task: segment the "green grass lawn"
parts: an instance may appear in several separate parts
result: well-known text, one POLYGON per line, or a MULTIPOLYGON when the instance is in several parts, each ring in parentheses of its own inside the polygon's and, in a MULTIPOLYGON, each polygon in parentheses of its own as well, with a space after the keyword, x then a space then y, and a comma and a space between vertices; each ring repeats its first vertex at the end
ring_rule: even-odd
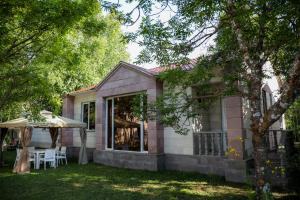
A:
POLYGON ((14 159, 14 152, 4 152, 4 157, 6 162, 9 166, 0 169, 0 199, 20 199, 24 200, 28 199, 32 200, 37 199, 61 199, 65 200, 72 199, 101 199, 118 200, 135 199, 139 200, 146 199, 167 199, 165 200, 203 199, 207 200, 214 199, 247 199, 251 191, 244 185, 227 183, 222 178, 214 176, 206 176, 195 173, 191 173, 170 171, 154 172, 124 169, 115 168, 91 163, 87 165, 79 165, 75 162, 71 163, 66 166, 60 166, 56 169, 38 170, 32 170, 30 174, 20 175, 12 173, 12 167, 14 159))

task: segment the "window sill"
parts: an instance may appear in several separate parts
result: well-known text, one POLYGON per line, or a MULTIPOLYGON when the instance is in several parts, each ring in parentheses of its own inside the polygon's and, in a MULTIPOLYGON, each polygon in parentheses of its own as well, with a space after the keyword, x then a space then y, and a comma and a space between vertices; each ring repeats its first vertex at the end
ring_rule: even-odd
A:
POLYGON ((125 153, 140 154, 148 154, 148 151, 135 151, 121 150, 106 149, 105 150, 105 151, 116 152, 120 152, 120 153, 124 152, 125 153))

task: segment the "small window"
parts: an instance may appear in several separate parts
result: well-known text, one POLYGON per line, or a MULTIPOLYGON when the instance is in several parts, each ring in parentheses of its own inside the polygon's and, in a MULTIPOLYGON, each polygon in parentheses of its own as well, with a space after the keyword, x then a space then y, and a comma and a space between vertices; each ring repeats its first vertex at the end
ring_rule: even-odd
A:
POLYGON ((267 95, 265 90, 262 90, 262 99, 263 103, 262 101, 263 105, 263 113, 266 113, 268 108, 267 105, 267 95))
POLYGON ((82 106, 82 121, 86 123, 87 125, 87 129, 90 130, 95 130, 95 102, 86 102, 88 103, 83 103, 82 106))

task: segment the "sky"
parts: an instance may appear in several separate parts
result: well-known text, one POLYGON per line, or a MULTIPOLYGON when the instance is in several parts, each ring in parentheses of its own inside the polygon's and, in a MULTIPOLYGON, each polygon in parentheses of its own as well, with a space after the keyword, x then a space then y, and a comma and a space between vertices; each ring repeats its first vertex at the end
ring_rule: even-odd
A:
MULTIPOLYGON (((136 42, 130 42, 127 47, 127 50, 130 55, 130 61, 128 62, 134 63, 139 53, 142 49, 136 42)), ((130 4, 125 2, 124 0, 120 0, 121 8, 120 8, 124 13, 128 13, 132 11, 135 7, 138 4, 135 2, 130 4)), ((130 26, 126 26, 124 25, 122 26, 122 30, 124 33, 129 32, 136 32, 138 29, 143 15, 142 14, 138 21, 134 24, 130 26)), ((165 9, 160 15, 156 16, 158 18, 163 21, 167 21, 171 18, 172 14, 171 10, 165 9)), ((199 48, 194 50, 189 57, 191 58, 195 58, 202 54, 205 54, 207 51, 206 47, 201 47, 199 48)), ((140 64, 141 67, 147 68, 151 68, 159 66, 160 65, 155 62, 154 61, 150 63, 140 64)), ((157 6, 154 6, 153 13, 157 13, 159 12, 161 7, 159 5, 155 5, 157 6)), ((138 14, 138 13, 137 9, 136 11, 132 13, 132 16, 133 20, 137 18, 138 14)), ((119 1, 115 0, 111 2, 117 2, 119 1)))

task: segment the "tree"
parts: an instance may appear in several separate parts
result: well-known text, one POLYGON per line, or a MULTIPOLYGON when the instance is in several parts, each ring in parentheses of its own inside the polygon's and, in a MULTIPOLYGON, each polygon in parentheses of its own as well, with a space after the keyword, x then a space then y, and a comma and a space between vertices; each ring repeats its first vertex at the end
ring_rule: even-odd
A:
POLYGON ((65 93, 98 82, 101 77, 121 59, 127 59, 128 56, 125 50, 126 44, 120 29, 120 23, 113 12, 103 15, 100 3, 96 0, 52 0, 40 1, 30 0, 26 1, 18 0, 12 1, 0 1, 0 68, 1 87, 0 90, 0 120, 3 121, 17 117, 23 112, 28 110, 33 118, 38 117, 41 109, 47 109, 52 111, 56 114, 60 114, 61 110, 61 96, 65 93))
POLYGON ((286 121, 288 129, 293 130, 296 138, 298 139, 300 134, 300 98, 298 98, 288 110, 286 114, 286 121))
MULTIPOLYGON (((137 35, 142 37, 140 44, 145 47, 139 57, 140 62, 147 62, 155 60, 162 64, 179 63, 186 63, 189 53, 211 40, 215 41, 208 48, 208 54, 199 57, 196 69, 191 73, 185 73, 178 68, 162 75, 171 88, 177 87, 184 89, 188 86, 206 84, 215 69, 222 70, 224 82, 226 86, 223 93, 234 92, 249 100, 251 109, 251 128, 253 139, 257 199, 262 199, 262 189, 266 182, 263 173, 264 162, 260 150, 263 146, 263 138, 266 134, 269 127, 282 116, 300 94, 300 4, 295 0, 279 1, 261 0, 253 1, 241 0, 199 1, 195 0, 179 1, 174 0, 156 1, 140 0, 134 10, 139 13, 143 12, 144 16, 139 31, 137 35), (260 93, 263 83, 263 79, 269 76, 265 69, 269 63, 273 71, 271 75, 279 77, 281 81, 278 100, 263 114, 261 107, 261 98, 260 93), (156 16, 166 11, 172 17, 163 21, 156 16), (158 11, 154 7, 162 9, 158 11)), ((173 124, 178 121, 175 112, 187 112, 193 101, 186 95, 186 103, 179 108, 173 107, 177 103, 164 105, 166 117, 162 117, 165 123, 173 124)), ((187 118, 194 116, 186 114, 187 118)))
POLYGON ((103 15, 100 4, 97 0, 77 1, 66 0, 28 1, 17 0, 15 1, 1 1, 0 18, 1 16, 0 61, 1 68, 0 75, 1 79, 0 100, 0 113, 3 121, 7 116, 8 110, 13 110, 16 104, 21 105, 16 107, 24 110, 24 103, 26 108, 34 108, 34 113, 42 108, 49 107, 58 113, 61 103, 60 97, 64 93, 95 82, 96 78, 100 77, 117 62, 116 59, 127 58, 125 47, 126 43, 123 39, 120 29, 120 25, 114 14, 103 15))
POLYGON ((47 82, 53 91, 50 95, 44 95, 42 98, 40 103, 46 108, 53 111, 58 111, 55 113, 60 113, 61 105, 61 96, 77 89, 89 86, 93 84, 97 84, 101 78, 121 60, 128 60, 128 55, 126 51, 126 41, 123 37, 120 27, 120 23, 116 18, 114 14, 108 14, 104 17, 99 13, 96 17, 95 21, 100 21, 104 27, 96 28, 88 31, 84 28, 85 24, 77 24, 76 28, 69 30, 65 36, 59 38, 38 57, 32 65, 38 66, 42 66, 46 71, 47 82))
POLYGON ((42 94, 47 94, 47 83, 45 82, 44 69, 40 66, 35 66, 30 64, 44 51, 45 48, 58 38, 62 36, 79 21, 90 15, 95 15, 99 6, 96 1, 45 1, 25 1, 18 0, 14 1, 1 1, 0 5, 1 7, 0 14, 1 20, 0 33, 1 31, 0 48, 0 62, 1 68, 0 75, 1 79, 0 102, 0 112, 13 103, 28 100, 35 96, 42 94))

